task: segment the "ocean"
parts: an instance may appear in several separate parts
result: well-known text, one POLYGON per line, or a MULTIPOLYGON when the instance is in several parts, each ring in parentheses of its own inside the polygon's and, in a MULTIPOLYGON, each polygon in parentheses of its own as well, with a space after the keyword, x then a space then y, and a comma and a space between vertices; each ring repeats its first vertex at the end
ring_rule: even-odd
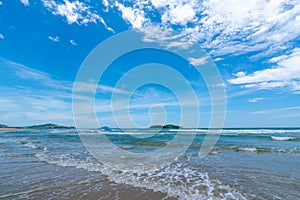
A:
MULTIPOLYGON (((22 130, 7 132, 0 132, 0 199, 134 199, 186 199, 190 200, 197 199, 300 199, 300 128, 269 128, 263 129, 259 128, 249 129, 224 129, 219 137, 217 142, 210 153, 203 157, 199 157, 199 151, 207 133, 207 129, 194 129, 164 130, 151 137, 145 137, 152 130, 142 129, 129 129, 123 130, 113 129, 105 132, 97 129, 80 130, 91 139, 101 136, 105 136, 120 150, 138 154, 142 152, 146 158, 148 153, 163 148, 179 133, 188 136, 194 134, 194 140, 183 154, 167 165, 151 171, 147 170, 133 171, 113 168, 95 157, 84 144, 76 129, 43 129, 22 130)), ((165 156, 161 156, 162 162, 165 156)))

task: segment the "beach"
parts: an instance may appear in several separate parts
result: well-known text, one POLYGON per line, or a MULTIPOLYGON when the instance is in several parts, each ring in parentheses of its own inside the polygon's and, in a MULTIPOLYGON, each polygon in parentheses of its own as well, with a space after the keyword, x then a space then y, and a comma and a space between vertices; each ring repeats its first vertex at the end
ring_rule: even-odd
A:
POLYGON ((4 128, 0 128, 0 132, 7 131, 13 131, 24 130, 24 128, 14 127, 6 127, 4 128))
MULTIPOLYGON (((84 146, 76 129, 40 130, 5 131, 0 133, 0 199, 169 199, 300 199, 300 175, 298 166, 300 166, 300 129, 225 129, 211 152, 204 158, 199 158, 198 153, 206 133, 205 129, 192 130, 186 129, 180 130, 186 134, 196 133, 194 141, 186 152, 178 159, 169 165, 155 171, 141 171, 141 173, 134 173, 124 170, 116 171, 98 161, 84 146)), ((137 136, 146 132, 145 130, 129 130, 125 131, 112 130, 108 132, 87 129, 84 134, 93 137, 106 134, 114 144, 132 148, 123 149, 150 151, 163 147, 163 143, 173 138, 176 130, 166 131, 153 139, 147 139, 142 142, 138 142, 137 136), (130 134, 134 139, 124 139, 130 134)))

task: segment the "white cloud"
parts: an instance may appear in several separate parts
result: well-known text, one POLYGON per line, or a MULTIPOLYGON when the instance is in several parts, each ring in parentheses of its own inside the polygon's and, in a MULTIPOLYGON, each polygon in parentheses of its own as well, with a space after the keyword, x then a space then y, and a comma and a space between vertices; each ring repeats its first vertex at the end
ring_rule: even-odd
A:
POLYGON ((264 98, 254 98, 247 100, 251 103, 255 103, 259 101, 266 99, 264 98))
POLYGON ((283 88, 298 93, 300 92, 300 69, 299 65, 300 57, 300 48, 295 48, 291 54, 273 58, 270 59, 269 62, 275 63, 274 67, 256 71, 252 73, 248 74, 244 72, 239 72, 235 74, 236 78, 230 79, 228 81, 229 83, 238 85, 242 85, 243 87, 250 88, 266 89, 283 88))
POLYGON ((218 57, 213 60, 216 62, 221 61, 225 59, 223 58, 218 57))
POLYGON ((196 13, 193 8, 190 4, 187 4, 183 5, 179 5, 175 7, 172 7, 163 14, 161 18, 162 22, 162 23, 166 23, 170 22, 172 24, 186 25, 187 23, 192 21, 195 17, 196 13))
POLYGON ((286 43, 291 42, 300 34, 299 23, 294 19, 299 14, 300 8, 300 4, 295 2, 289 2, 282 0, 277 0, 265 1, 257 0, 244 2, 236 0, 223 1, 221 0, 211 0, 209 1, 204 1, 204 11, 201 13, 207 16, 200 19, 203 24, 203 28, 207 30, 203 34, 210 39, 205 41, 204 47, 211 48, 214 54, 224 54, 228 53, 239 54, 273 48, 278 49, 286 43))
POLYGON ((109 11, 109 4, 108 0, 102 0, 102 3, 105 8, 104 11, 107 12, 109 11))
POLYGON ((270 63, 275 63, 281 60, 288 58, 288 56, 286 55, 280 55, 282 56, 274 57, 270 59, 269 60, 270 63))
POLYGON ((117 2, 115 4, 118 9, 122 12, 122 18, 127 21, 131 24, 133 28, 142 28, 147 20, 146 20, 144 11, 138 8, 126 7, 124 5, 117 2))
POLYGON ((3 4, 0 0, 0 6, 3 5, 3 4))
MULTIPOLYGON (((214 56, 218 56, 230 54, 238 55, 250 52, 256 52, 256 56, 253 56, 253 59, 274 55, 280 51, 290 49, 296 38, 300 36, 300 1, 274 0, 254 0, 250 1, 230 0, 225 1, 221 0, 173 0, 169 1, 165 0, 137 0, 125 5, 118 2, 114 4, 122 13, 122 17, 134 28, 138 29, 148 27, 166 29, 175 27, 182 33, 187 40, 198 41, 214 56)), ((112 3, 116 1, 109 0, 112 3)))
POLYGON ((113 31, 113 29, 109 27, 108 27, 103 18, 99 15, 98 15, 96 11, 92 10, 92 8, 84 3, 79 1, 75 1, 71 2, 67 0, 64 0, 63 3, 58 3, 53 0, 41 0, 43 1, 43 5, 55 15, 59 15, 65 17, 69 25, 75 23, 79 25, 86 25, 89 23, 96 23, 101 22, 109 31, 113 31))
POLYGON ((54 42, 59 42, 59 37, 57 36, 48 36, 48 39, 54 42))
POLYGON ((109 5, 109 4, 108 0, 102 0, 102 4, 106 7, 110 6, 109 5))
POLYGON ((174 34, 174 31, 170 28, 162 29, 164 28, 157 27, 153 27, 149 28, 140 29, 141 32, 142 31, 144 35, 143 41, 146 42, 159 42, 160 44, 161 45, 167 47, 165 48, 170 48, 174 47, 186 49, 192 45, 193 43, 193 41, 187 38, 185 33, 180 33, 174 34))
POLYGON ((0 32, 0 39, 4 39, 4 37, 0 32))
POLYGON ((73 38, 72 40, 71 38, 70 43, 71 44, 74 46, 77 46, 78 45, 73 38))
POLYGON ((30 2, 29 4, 29 0, 20 0, 21 3, 25 6, 29 6, 30 2))
POLYGON ((188 58, 190 63, 191 64, 195 66, 200 66, 205 64, 209 62, 209 58, 211 57, 208 56, 202 56, 204 57, 196 58, 188 58))

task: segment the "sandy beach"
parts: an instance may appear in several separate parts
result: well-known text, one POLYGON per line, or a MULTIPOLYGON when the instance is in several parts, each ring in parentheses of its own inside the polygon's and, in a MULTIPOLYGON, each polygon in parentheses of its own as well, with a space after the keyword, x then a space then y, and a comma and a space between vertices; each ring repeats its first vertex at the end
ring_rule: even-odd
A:
POLYGON ((12 131, 25 130, 25 128, 17 127, 7 127, 3 128, 0 128, 0 132, 7 131, 12 131))

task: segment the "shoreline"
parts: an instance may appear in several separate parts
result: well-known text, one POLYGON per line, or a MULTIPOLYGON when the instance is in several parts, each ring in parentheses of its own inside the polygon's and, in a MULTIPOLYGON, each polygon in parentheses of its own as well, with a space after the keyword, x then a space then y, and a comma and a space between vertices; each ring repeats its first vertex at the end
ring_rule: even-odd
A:
POLYGON ((0 128, 0 132, 9 131, 25 130, 25 128, 19 127, 6 127, 4 128, 0 128))

